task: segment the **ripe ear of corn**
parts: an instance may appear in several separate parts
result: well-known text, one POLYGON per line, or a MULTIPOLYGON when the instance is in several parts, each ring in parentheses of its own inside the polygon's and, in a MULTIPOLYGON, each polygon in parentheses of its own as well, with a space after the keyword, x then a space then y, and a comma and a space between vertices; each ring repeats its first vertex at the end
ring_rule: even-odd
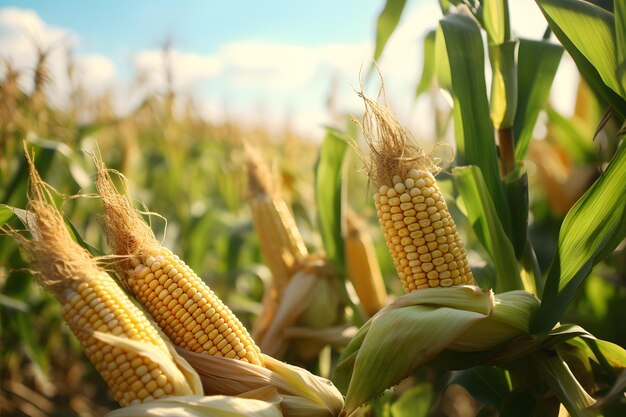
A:
POLYGON ((411 169, 404 180, 398 176, 393 177, 393 187, 381 185, 374 197, 380 224, 383 230, 386 243, 392 255, 393 260, 404 287, 407 292, 426 288, 473 284, 473 276, 458 232, 434 177, 430 172, 423 170, 411 169))
POLYGON ((474 283, 473 276, 460 238, 441 192, 431 171, 439 169, 430 156, 410 142, 408 134, 389 109, 360 94, 364 101, 366 109, 363 130, 371 150, 371 162, 367 168, 371 179, 377 188, 374 198, 380 225, 383 229, 385 241, 390 251, 397 271, 407 292, 434 287, 447 287, 474 283))
POLYGON ((302 264, 308 255, 308 251, 296 224, 294 217, 282 195, 277 180, 256 150, 246 145, 245 151, 248 180, 248 198, 254 225, 259 241, 259 246, 264 260, 271 272, 273 278, 266 285, 262 311, 254 329, 254 337, 262 345, 266 334, 271 325, 284 292, 298 266, 302 264))
POLYGON ((293 216, 281 194, 276 180, 270 170, 257 153, 250 148, 246 148, 246 161, 248 176, 249 199, 253 220, 260 244, 260 248, 264 259, 273 275, 274 281, 280 292, 286 286, 294 272, 294 268, 302 262, 307 256, 308 252, 293 216))
POLYGON ((196 274, 177 256, 157 242, 150 228, 143 220, 126 195, 118 194, 104 164, 98 159, 94 158, 98 170, 97 187, 104 205, 103 226, 107 240, 115 255, 127 258, 116 263, 117 270, 123 278, 129 290, 148 312, 163 331, 175 344, 191 351, 240 360, 260 365, 260 351, 240 321, 232 312, 196 274))
POLYGON ((88 252, 72 240, 61 215, 48 201, 52 199, 29 159, 30 166, 31 194, 28 208, 30 213, 26 225, 33 235, 33 241, 16 235, 28 255, 38 268, 40 285, 51 290, 62 305, 62 316, 121 406, 151 401, 169 395, 193 395, 202 393, 199 377, 182 358, 172 353, 166 341, 142 311, 138 309, 112 278, 97 266, 96 261, 88 252))
POLYGON ((387 293, 381 271, 371 238, 365 229, 365 224, 352 210, 348 210, 346 217, 345 253, 346 261, 346 269, 363 308, 368 315, 372 316, 386 304, 387 300, 387 293))

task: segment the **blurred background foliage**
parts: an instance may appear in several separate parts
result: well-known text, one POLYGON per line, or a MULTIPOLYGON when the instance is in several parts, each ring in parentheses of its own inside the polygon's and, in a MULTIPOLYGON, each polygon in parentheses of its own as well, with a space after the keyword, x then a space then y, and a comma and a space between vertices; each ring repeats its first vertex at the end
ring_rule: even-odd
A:
MULTIPOLYGON (((114 114, 109 95, 89 96, 88 86, 74 84, 67 107, 53 108, 46 91, 50 82, 46 59, 48 51, 37 49, 39 59, 32 73, 14 68, 8 60, 0 86, 0 204, 25 209, 27 200, 27 169, 23 152, 23 140, 34 149, 39 174, 63 196, 63 211, 81 238, 101 254, 107 251, 98 222, 101 204, 93 195, 95 172, 90 153, 100 153, 108 167, 122 172, 138 205, 157 215, 149 216, 156 235, 199 274, 250 329, 261 311, 264 283, 271 278, 262 258, 247 202, 243 143, 248 143, 261 150, 279 176, 283 193, 311 252, 324 252, 316 202, 314 168, 321 144, 295 134, 287 125, 279 134, 263 127, 249 128, 234 118, 218 124, 202 119, 192 100, 179 96, 171 85, 176 76, 165 59, 163 70, 170 83, 163 92, 146 97, 137 109, 124 117, 114 114), (33 77, 33 91, 26 93, 19 88, 21 77, 33 77), (182 102, 182 112, 172 110, 182 102)), ((62 321, 57 301, 38 287, 14 240, 0 235, 0 411, 3 415, 54 416, 96 416, 116 407, 105 386, 62 321)), ((572 117, 559 114, 548 102, 539 115, 528 152, 529 234, 541 271, 547 271, 557 245, 559 229, 568 210, 593 183, 619 145, 607 130, 615 132, 619 127, 613 120, 593 139, 607 106, 581 78, 572 117)), ((598 338, 626 347, 626 246, 623 241, 614 253, 592 269, 561 321, 579 324, 598 338)), ((445 390, 450 374, 424 368, 400 386, 374 401, 371 411, 384 416, 440 415, 455 407, 476 410, 482 406, 461 391, 445 390)), ((387 289, 392 296, 403 293, 379 229, 369 187, 359 154, 349 146, 342 181, 351 208, 367 220, 387 289)), ((454 204, 458 191, 447 171, 438 177, 466 246, 480 287, 495 285, 495 270, 464 215, 465 209, 454 204)), ((381 14, 377 40, 384 43, 403 9, 390 0, 381 14)), ((437 118, 437 139, 451 141, 451 107, 436 105, 431 116, 437 118)), ((424 76, 408 89, 432 95, 433 103, 440 103, 441 90, 423 78, 433 77, 436 69, 424 67, 424 76)), ((353 138, 364 153, 357 125, 345 114, 333 114, 343 138, 353 138)), ((337 353, 326 349, 315 360, 297 363, 322 374, 328 374, 337 353)), ((0 221, 19 229, 20 223, 10 210, 0 210, 0 221)), ((425 37, 426 51, 434 51, 434 36, 425 37)), ((494 407, 485 407, 480 415, 492 415, 494 407)), ((489 393, 476 397, 488 405, 489 393)), ((75 71, 70 62, 66 72, 75 71)))

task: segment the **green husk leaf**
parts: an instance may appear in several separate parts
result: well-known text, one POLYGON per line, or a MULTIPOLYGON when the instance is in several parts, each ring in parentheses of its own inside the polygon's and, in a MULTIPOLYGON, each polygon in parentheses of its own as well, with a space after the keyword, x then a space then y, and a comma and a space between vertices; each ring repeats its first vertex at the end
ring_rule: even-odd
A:
POLYGON ((340 362, 352 362, 355 350, 359 349, 354 358, 353 366, 338 366, 336 372, 349 375, 339 375, 340 380, 350 380, 346 396, 345 412, 349 414, 357 408, 381 393, 387 388, 399 382, 444 349, 476 321, 486 317, 491 313, 494 301, 492 291, 483 291, 476 287, 465 286, 461 287, 427 289, 403 295, 377 313, 367 324, 367 332, 363 337, 360 333, 349 345, 340 362), (378 375, 375 380, 370 379, 371 374, 378 375), (447 323, 446 327, 435 324, 443 322, 447 323))

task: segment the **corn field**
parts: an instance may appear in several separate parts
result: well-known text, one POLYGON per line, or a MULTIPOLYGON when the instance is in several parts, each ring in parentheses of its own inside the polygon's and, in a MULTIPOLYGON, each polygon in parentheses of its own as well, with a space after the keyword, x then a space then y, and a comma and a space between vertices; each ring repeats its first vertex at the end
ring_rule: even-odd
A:
POLYGON ((402 16, 407 0, 387 0, 378 18, 372 64, 363 73, 361 115, 333 114, 342 123, 328 128, 322 142, 308 141, 286 127, 281 134, 247 127, 235 118, 217 124, 201 118, 192 103, 175 112, 180 97, 170 83, 167 94, 148 96, 128 116, 115 115, 108 97, 71 96, 65 108, 53 107, 48 92, 47 52, 40 49, 33 72, 20 71, 7 60, 0 84, 0 411, 3 416, 375 416, 379 417, 438 416, 625 416, 626 410, 626 1, 534 0, 546 19, 543 39, 516 38, 506 0, 440 0, 442 15, 423 38, 424 64, 415 83, 405 88, 431 100, 436 137, 417 138, 397 120, 395 108, 386 101, 383 73, 376 67, 402 16), (563 115, 551 105, 549 96, 560 61, 571 56, 580 74, 573 116, 563 115), (23 77, 33 77, 33 91, 25 92, 19 86, 23 77))

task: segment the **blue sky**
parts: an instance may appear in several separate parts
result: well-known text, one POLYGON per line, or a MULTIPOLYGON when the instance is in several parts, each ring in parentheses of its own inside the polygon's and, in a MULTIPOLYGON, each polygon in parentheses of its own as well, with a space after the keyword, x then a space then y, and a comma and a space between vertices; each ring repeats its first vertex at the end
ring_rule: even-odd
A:
MULTIPOLYGON (((216 119, 233 116, 248 124, 261 123, 280 128, 287 124, 302 134, 316 138, 323 135, 323 126, 332 123, 326 104, 329 92, 334 88, 338 110, 344 113, 358 114, 363 106, 353 90, 359 86, 359 72, 371 63, 377 16, 385 1, 346 0, 342 1, 321 0, 314 2, 278 0, 256 1, 129 1, 88 2, 73 0, 60 2, 27 0, 5 1, 0 6, 0 58, 8 58, 24 71, 34 65, 33 38, 43 46, 56 45, 50 59, 51 72, 55 81, 51 96, 62 106, 70 86, 65 73, 67 54, 59 45, 70 45, 79 69, 81 82, 95 95, 110 91, 120 112, 130 111, 147 94, 163 91, 162 65, 160 48, 166 40, 171 40, 176 89, 184 95, 192 97, 206 117, 216 119)), ((428 99, 414 101, 412 94, 421 69, 421 40, 427 31, 435 27, 441 15, 436 0, 409 0, 404 14, 379 63, 390 102, 403 122, 423 136, 432 136, 432 111, 428 99)), ((528 0, 511 0, 513 27, 522 36, 539 38, 545 29, 545 23, 534 3, 528 0)), ((366 93, 376 94, 377 85, 366 84, 366 93)))
POLYGON ((166 1, 125 1, 89 2, 74 0, 59 2, 31 1, 6 1, 4 5, 34 10, 47 24, 67 28, 80 35, 82 39, 76 51, 84 53, 98 52, 107 55, 119 64, 138 51, 158 47, 166 38, 171 38, 176 47, 200 53, 214 53, 220 45, 230 42, 251 39, 315 46, 336 42, 358 43, 369 40, 373 35, 377 14, 383 2, 354 0, 338 1, 327 0, 311 2, 297 1, 191 1, 178 2, 166 1))

